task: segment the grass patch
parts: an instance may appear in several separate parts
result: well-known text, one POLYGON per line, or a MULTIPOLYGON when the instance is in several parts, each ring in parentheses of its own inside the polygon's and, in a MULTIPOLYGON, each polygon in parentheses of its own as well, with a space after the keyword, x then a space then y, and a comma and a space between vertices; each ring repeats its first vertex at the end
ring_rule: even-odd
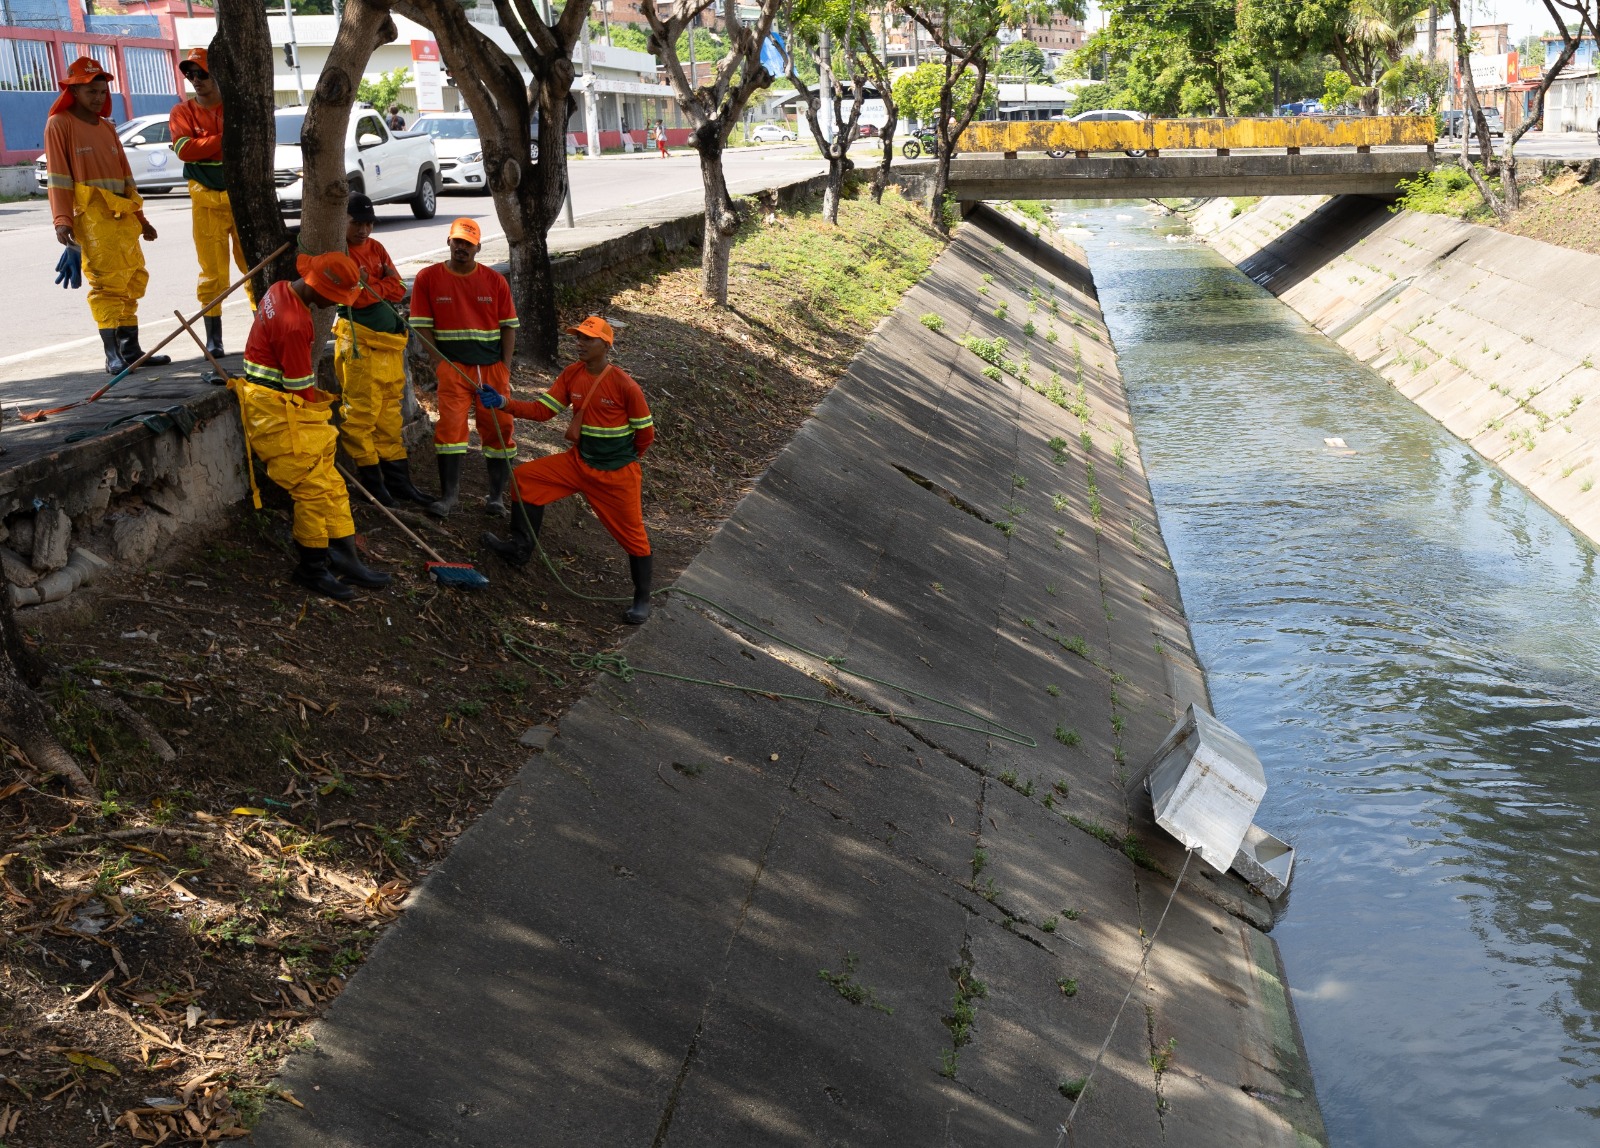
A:
POLYGON ((1034 200, 1014 200, 1010 202, 1012 207, 1027 218, 1043 227, 1054 227, 1054 220, 1049 210, 1042 202, 1034 200))
POLYGON ((864 1005, 890 1016, 894 1012, 893 1008, 880 1002, 872 989, 861 984, 855 977, 860 958, 852 952, 845 955, 845 966, 843 972, 832 972, 826 969, 818 970, 819 979, 834 989, 840 997, 858 1006, 864 1005))

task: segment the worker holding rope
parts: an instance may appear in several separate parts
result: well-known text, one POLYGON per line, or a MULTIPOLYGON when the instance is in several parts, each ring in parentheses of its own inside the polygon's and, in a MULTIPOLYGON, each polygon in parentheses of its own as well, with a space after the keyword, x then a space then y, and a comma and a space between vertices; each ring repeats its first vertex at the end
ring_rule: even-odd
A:
MULTIPOLYGON (((69 250, 62 259, 76 261, 81 250, 81 274, 89 282, 88 302, 104 347, 106 372, 115 376, 145 355, 139 345, 137 308, 149 281, 140 241, 155 241, 157 232, 144 215, 130 166, 114 124, 106 117, 112 108, 109 86, 115 77, 89 55, 74 60, 60 84, 62 92, 50 109, 45 129, 49 209, 58 241, 69 250)), ((170 356, 151 354, 145 365, 158 366, 170 363, 170 356)))
POLYGON ((512 400, 485 388, 479 398, 484 406, 522 418, 543 422, 568 409, 573 413, 566 436, 571 446, 567 451, 525 462, 515 469, 518 502, 512 516, 512 533, 506 540, 485 532, 481 542, 514 565, 524 565, 533 555, 546 504, 580 493, 606 529, 628 554, 635 598, 623 616, 629 624, 643 624, 651 613, 652 549, 642 519, 642 474, 639 460, 654 440, 654 421, 640 385, 626 372, 608 361, 614 341, 614 329, 602 317, 591 315, 567 332, 577 337, 579 361, 567 367, 548 390, 533 401, 512 400))
MULTIPOLYGON (((247 448, 264 462, 269 477, 294 499, 293 537, 300 556, 292 580, 318 594, 344 601, 356 596, 341 577, 362 587, 381 588, 389 583, 390 575, 368 569, 357 556, 348 492, 336 468, 337 432, 331 422, 335 397, 314 387, 312 307, 352 305, 360 291, 361 275, 355 263, 342 252, 310 257, 300 280, 275 282, 262 298, 243 353, 245 378, 228 381, 238 396, 247 448)), ((262 506, 250 471, 255 506, 262 506)))
MULTIPOLYGON (((376 217, 371 199, 358 192, 348 198, 345 236, 347 252, 363 274, 363 286, 353 305, 342 309, 334 324, 334 369, 342 390, 341 444, 354 462, 360 482, 383 506, 394 506, 399 499, 428 505, 435 500, 412 485, 409 460, 402 435, 406 350, 410 333, 397 308, 406 295, 405 283, 383 245, 371 237, 376 217)), ((311 258, 301 254, 298 262, 303 273, 311 258)))
POLYGON ((508 282, 496 271, 475 261, 482 240, 478 224, 471 219, 457 218, 449 229, 450 260, 423 268, 413 283, 411 325, 423 340, 436 371, 438 417, 434 428, 442 496, 428 508, 437 517, 447 517, 458 504, 461 467, 468 450, 467 413, 473 412, 488 473, 487 509, 496 515, 506 513, 505 497, 517 452, 511 416, 490 409, 478 398, 481 392, 510 395, 510 368, 519 324, 508 282))
MULTIPOLYGON (((192 232, 199 268, 197 296, 203 307, 229 288, 229 257, 241 272, 248 268, 230 203, 222 156, 223 107, 221 93, 209 70, 207 48, 192 48, 178 67, 193 89, 195 95, 174 107, 168 118, 173 150, 182 162, 190 193, 192 232)), ((220 303, 212 304, 203 317, 206 352, 215 359, 224 356, 220 303)), ((207 371, 207 378, 216 383, 224 382, 207 371)))

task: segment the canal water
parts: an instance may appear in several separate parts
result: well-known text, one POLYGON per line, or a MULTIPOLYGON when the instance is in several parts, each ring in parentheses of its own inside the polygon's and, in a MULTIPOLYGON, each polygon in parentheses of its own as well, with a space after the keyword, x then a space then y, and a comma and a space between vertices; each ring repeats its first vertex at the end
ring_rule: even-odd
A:
POLYGON ((1088 252, 1132 402, 1140 445, 1218 715, 1257 746, 1270 786, 1257 821, 1295 844, 1299 853, 1289 904, 1277 930, 1332 1144, 1339 1147, 1600 1145, 1600 972, 1594 962, 1600 919, 1600 599, 1594 549, 1400 395, 1203 245, 1165 240, 1177 224, 1135 206, 1062 204, 1057 219, 1088 252), (1324 444, 1334 436, 1348 443, 1348 455, 1324 444))

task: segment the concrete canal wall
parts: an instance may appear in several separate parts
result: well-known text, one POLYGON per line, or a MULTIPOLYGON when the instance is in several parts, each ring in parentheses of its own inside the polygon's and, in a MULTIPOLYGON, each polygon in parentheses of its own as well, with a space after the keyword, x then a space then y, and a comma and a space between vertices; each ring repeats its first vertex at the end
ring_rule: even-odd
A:
POLYGON ((1600 394, 1600 258, 1440 216, 1390 211, 1378 201, 1357 197, 1275 197, 1242 206, 1226 199, 1211 200, 1194 212, 1194 227, 1218 252, 1388 381, 1593 542, 1600 540, 1600 394))
POLYGON ((1150 823, 1148 799, 1127 780, 1188 702, 1206 695, 1085 256, 979 208, 678 582, 703 599, 670 598, 623 652, 631 665, 669 675, 599 680, 416 895, 286 1074, 304 1109, 276 1105, 255 1138, 265 1148, 527 1142, 655 1145, 1033 1145, 1057 1143, 1074 1094, 1126 1005, 1073 1129, 1078 1145, 1303 1146, 1325 1138, 1300 1042, 1264 904, 1237 881, 1192 864, 1141 974, 1141 941, 1156 931, 1183 854, 1150 823), (978 718, 930 702, 937 696, 1017 732, 1012 740, 969 729, 978 718))

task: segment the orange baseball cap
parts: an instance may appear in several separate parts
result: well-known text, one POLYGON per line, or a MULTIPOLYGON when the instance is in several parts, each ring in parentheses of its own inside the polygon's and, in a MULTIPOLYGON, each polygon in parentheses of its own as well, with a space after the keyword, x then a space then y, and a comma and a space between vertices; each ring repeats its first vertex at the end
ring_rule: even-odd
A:
POLYGON ((304 266, 303 277, 306 284, 324 298, 341 305, 351 305, 360 293, 360 271, 354 261, 344 253, 332 252, 309 257, 304 266))
POLYGON ((63 88, 92 82, 98 79, 114 82, 115 76, 91 56, 83 56, 73 61, 67 70, 66 77, 59 83, 63 88))
POLYGON ((614 345, 614 332, 612 327, 606 320, 596 315, 590 315, 579 324, 566 328, 567 333, 603 339, 609 345, 614 345))
POLYGON ((198 69, 201 73, 209 74, 208 53, 207 48, 195 47, 188 52, 178 66, 179 71, 187 76, 192 69, 198 69))
POLYGON ((462 217, 453 221, 450 227, 448 238, 463 238, 476 245, 481 244, 481 230, 477 222, 471 219, 462 217))

